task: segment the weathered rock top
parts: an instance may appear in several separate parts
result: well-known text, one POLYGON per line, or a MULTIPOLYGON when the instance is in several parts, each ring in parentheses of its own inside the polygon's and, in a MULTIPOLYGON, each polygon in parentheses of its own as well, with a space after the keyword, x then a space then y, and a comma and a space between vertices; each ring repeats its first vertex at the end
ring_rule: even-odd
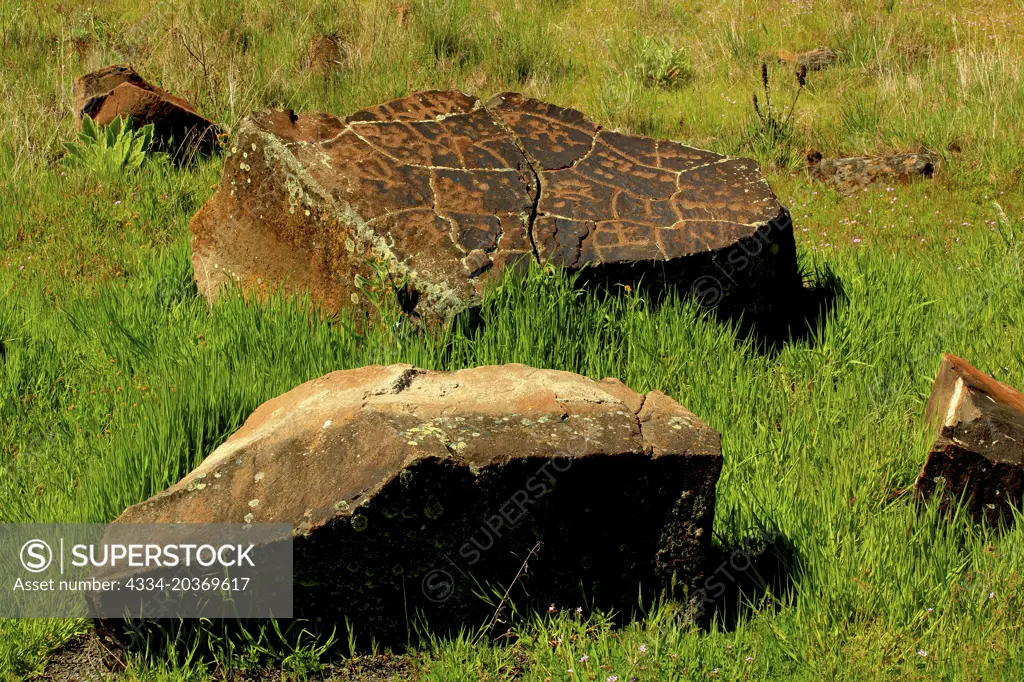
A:
POLYGON ((693 414, 661 392, 637 393, 613 378, 597 381, 575 374, 511 364, 444 372, 420 370, 409 365, 377 366, 334 372, 299 386, 259 407, 241 428, 176 485, 125 511, 114 523, 280 523, 292 526, 294 616, 326 625, 355 622, 359 635, 395 645, 407 640, 408 613, 421 613, 436 633, 478 626, 494 613, 479 597, 480 586, 507 586, 530 554, 529 593, 517 595, 517 607, 544 609, 551 603, 574 604, 585 598, 595 608, 628 612, 641 599, 681 596, 700 582, 710 546, 717 485, 722 463, 719 435, 693 414))
POLYGON ((439 460, 472 470, 477 476, 515 460, 624 455, 721 457, 718 434, 685 408, 658 390, 639 395, 616 379, 596 381, 571 373, 511 364, 445 372, 425 371, 408 365, 374 366, 334 372, 306 383, 260 406, 243 426, 187 476, 166 491, 128 509, 118 521, 129 523, 195 522, 296 522, 305 532, 340 516, 348 516, 402 471, 421 460, 439 460))
POLYGON ((940 367, 936 390, 930 398, 926 408, 926 420, 933 423, 937 421, 943 425, 958 415, 948 413, 949 407, 958 406, 964 388, 982 396, 992 403, 1002 404, 1024 415, 1024 394, 1012 387, 982 372, 963 359, 951 353, 945 353, 940 367), (952 401, 947 405, 942 405, 941 400, 943 395, 952 401), (948 382, 961 382, 963 387, 948 386, 948 382))

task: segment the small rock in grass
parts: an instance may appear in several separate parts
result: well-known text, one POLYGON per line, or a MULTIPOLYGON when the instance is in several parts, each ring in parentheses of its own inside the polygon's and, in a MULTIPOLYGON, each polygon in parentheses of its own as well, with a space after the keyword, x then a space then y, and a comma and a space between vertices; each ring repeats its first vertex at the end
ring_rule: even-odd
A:
POLYGON ((1013 508, 1020 508, 1024 491, 1024 394, 986 375, 957 356, 946 354, 940 366, 926 410, 926 420, 936 425, 937 433, 923 469, 917 480, 916 493, 922 500, 937 492, 939 482, 944 484, 944 508, 962 498, 969 513, 978 521, 984 520, 991 524, 1013 520, 1013 508))
POLYGON ((828 47, 824 47, 808 51, 795 53, 784 50, 780 50, 776 52, 776 56, 783 62, 797 66, 802 66, 810 71, 814 71, 823 69, 833 65, 837 60, 837 55, 835 51, 828 47))
POLYGON ((820 152, 812 151, 807 154, 808 170, 810 177, 829 185, 842 192, 852 192, 878 181, 894 182, 906 184, 917 178, 931 178, 940 164, 941 158, 938 154, 927 150, 923 152, 871 157, 824 158, 820 152))
POLYGON ((197 153, 209 154, 215 149, 219 128, 211 121, 203 117, 185 100, 148 83, 129 66, 111 65, 86 74, 75 81, 74 88, 76 122, 80 123, 82 117, 88 115, 99 125, 107 125, 120 115, 129 118, 136 129, 149 124, 154 124, 154 145, 179 157, 185 157, 197 153))

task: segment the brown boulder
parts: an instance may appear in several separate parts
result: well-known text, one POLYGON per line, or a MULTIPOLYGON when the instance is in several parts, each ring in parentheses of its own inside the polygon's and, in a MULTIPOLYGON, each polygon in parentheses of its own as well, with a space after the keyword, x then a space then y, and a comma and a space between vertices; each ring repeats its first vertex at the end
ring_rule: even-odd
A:
POLYGON ((838 58, 836 52, 830 48, 824 47, 803 52, 795 53, 784 50, 777 51, 776 55, 780 61, 799 67, 803 67, 810 71, 822 70, 835 64, 838 58))
POLYGON ((842 192, 852 192, 878 181, 890 181, 905 184, 917 178, 931 178, 942 160, 938 154, 929 151, 873 157, 823 158, 820 152, 813 151, 808 154, 809 173, 812 178, 827 184, 842 192))
POLYGON ((986 375, 957 356, 946 354, 940 366, 926 410, 926 420, 936 428, 936 436, 916 485, 916 494, 923 499, 935 493, 939 483, 943 483, 945 495, 941 505, 948 507, 951 501, 963 499, 969 513, 978 521, 983 519, 992 524, 1012 521, 1014 508, 1019 509, 1024 495, 1024 394, 986 375))
POLYGON ((107 125, 119 116, 130 118, 136 128, 150 124, 154 124, 154 142, 157 148, 173 152, 177 155, 187 155, 195 153, 210 153, 214 149, 219 130, 215 124, 198 114, 187 101, 149 84, 130 67, 121 65, 111 65, 85 75, 75 80, 74 89, 76 122, 80 123, 82 117, 88 115, 99 125, 107 125))
POLYGON ((757 305, 779 289, 789 290, 799 283, 791 223, 753 161, 728 157, 667 141, 615 133, 591 122, 581 113, 506 92, 486 103, 458 92, 422 92, 342 118, 327 114, 296 115, 289 111, 262 112, 242 121, 217 193, 192 219, 193 263, 199 288, 211 301, 230 280, 255 293, 283 283, 292 291, 307 290, 329 309, 366 304, 354 276, 371 277, 370 262, 384 263, 395 281, 408 284, 416 313, 444 318, 479 303, 484 286, 505 267, 543 261, 620 282, 689 288, 700 277, 716 277, 757 305))
MULTIPOLYGON (((527 594, 534 605, 593 603, 630 612, 641 588, 648 594, 696 580, 710 542, 717 480, 722 463, 718 434, 669 397, 655 390, 642 396, 615 379, 596 381, 567 372, 534 369, 523 365, 488 366, 448 373, 397 365, 338 371, 306 383, 260 406, 240 429, 185 478, 167 490, 126 510, 115 523, 294 523, 295 615, 335 624, 348 615, 360 635, 405 639, 407 618, 420 611, 433 628, 481 624, 493 610, 472 594, 478 583, 508 587, 531 549, 541 544, 529 564, 527 594)), ((520 584, 513 593, 518 605, 527 603, 520 584)))

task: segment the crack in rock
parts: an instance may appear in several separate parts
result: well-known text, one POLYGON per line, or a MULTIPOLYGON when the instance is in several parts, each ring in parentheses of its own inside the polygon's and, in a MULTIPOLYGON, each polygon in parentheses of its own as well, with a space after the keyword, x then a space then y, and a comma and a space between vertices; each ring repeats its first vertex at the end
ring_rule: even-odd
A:
POLYGON ((686 286, 703 275, 723 276, 754 299, 799 284, 791 222, 754 163, 673 142, 614 132, 592 122, 580 112, 508 92, 484 102, 462 93, 430 91, 411 95, 341 118, 328 114, 256 113, 240 125, 239 137, 227 159, 220 188, 192 220, 193 262, 200 290, 212 301, 229 280, 261 295, 278 286, 309 292, 328 309, 352 305, 373 312, 354 275, 371 278, 375 261, 418 293, 416 315, 445 318, 480 302, 486 284, 508 267, 519 269, 533 262, 589 271, 625 283, 686 286))

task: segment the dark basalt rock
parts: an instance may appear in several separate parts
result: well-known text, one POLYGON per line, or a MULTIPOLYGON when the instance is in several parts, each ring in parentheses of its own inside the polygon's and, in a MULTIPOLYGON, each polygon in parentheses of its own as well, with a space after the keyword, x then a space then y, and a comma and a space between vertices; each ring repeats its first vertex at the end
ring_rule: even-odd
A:
POLYGON ((935 494, 939 482, 944 484, 945 496, 941 504, 946 508, 963 498, 969 513, 977 520, 993 524, 1012 521, 1014 508, 1019 509, 1024 495, 1024 394, 984 374, 960 358, 946 353, 939 369, 926 410, 926 420, 936 425, 937 433, 923 469, 917 480, 915 493, 922 499, 935 494))
POLYGON ((722 463, 718 434, 669 397, 657 391, 639 395, 614 378, 596 381, 574 374, 515 365, 479 367, 447 374, 400 365, 335 372, 307 383, 259 407, 242 427, 179 483, 124 512, 115 523, 290 523, 294 525, 295 569, 294 613, 326 628, 348 617, 360 636, 405 643, 409 621, 419 612, 436 632, 484 624, 494 610, 474 594, 483 584, 507 589, 529 558, 528 569, 511 594, 518 606, 593 604, 628 614, 636 608, 638 595, 678 594, 699 579, 710 543, 717 481, 722 463))
POLYGON ((710 282, 715 304, 723 298, 743 307, 768 308, 777 291, 789 293, 799 285, 791 221, 751 160, 728 157, 674 143, 604 130, 578 112, 506 92, 486 103, 458 92, 423 92, 360 111, 344 119, 327 114, 298 115, 282 111, 257 113, 242 123, 216 195, 192 218, 193 262, 200 291, 213 301, 229 280, 258 295, 282 283, 294 292, 307 289, 329 310, 354 305, 369 309, 354 276, 370 277, 374 260, 384 263, 396 281, 405 281, 417 294, 417 314, 445 318, 479 302, 484 286, 505 268, 545 261, 615 282, 690 289, 697 281, 710 282))
POLYGON ((540 259, 568 267, 672 260, 729 247, 779 217, 782 210, 753 161, 731 158, 668 141, 609 132, 588 121, 580 113, 507 93, 492 99, 487 108, 515 132, 539 174, 541 189, 533 233, 540 259))
POLYGON ((197 153, 208 154, 215 149, 219 129, 214 123, 203 117, 185 100, 148 83, 129 66, 111 65, 85 75, 74 81, 75 121, 80 123, 82 117, 88 115, 99 125, 107 125, 119 116, 130 118, 136 128, 150 124, 154 124, 154 146, 170 152, 181 158, 197 153))

